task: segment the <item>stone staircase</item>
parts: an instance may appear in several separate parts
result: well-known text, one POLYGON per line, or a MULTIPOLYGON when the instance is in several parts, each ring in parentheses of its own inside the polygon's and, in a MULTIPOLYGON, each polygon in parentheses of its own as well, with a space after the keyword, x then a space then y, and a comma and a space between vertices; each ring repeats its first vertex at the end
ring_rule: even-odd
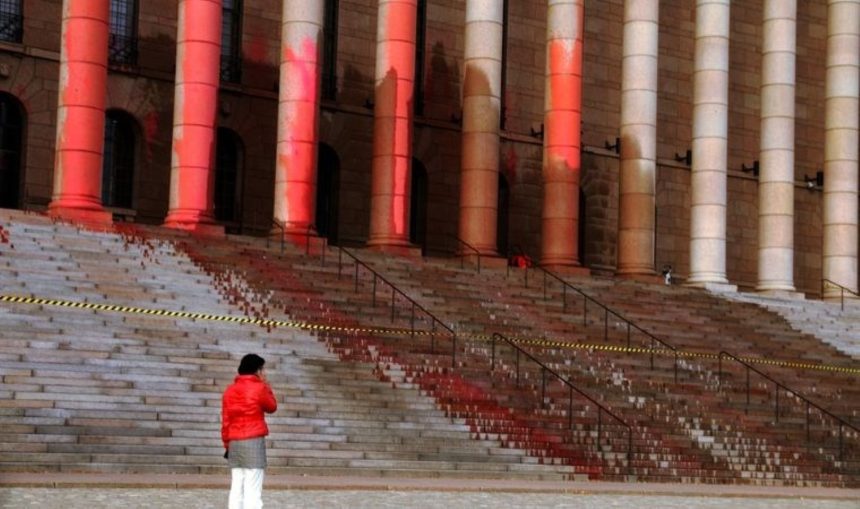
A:
POLYGON ((851 357, 856 361, 860 361, 860 304, 853 299, 846 299, 844 310, 839 301, 828 302, 735 292, 721 292, 716 295, 730 300, 755 304, 783 317, 793 329, 805 334, 812 335, 851 357))
MULTIPOLYGON (((262 327, 230 322, 69 307, 55 303, 1 302, 0 313, 0 446, 6 453, 0 461, 0 471, 224 473, 220 435, 220 394, 234 375, 240 356, 252 350, 268 359, 269 376, 280 403, 279 411, 269 419, 269 472, 427 477, 454 476, 564 480, 572 475, 571 466, 550 464, 494 436, 479 437, 466 419, 449 416, 433 399, 411 384, 381 381, 377 362, 345 361, 307 330, 262 327)), ((239 320, 254 315, 290 320, 282 311, 264 308, 271 296, 255 291, 234 274, 230 279, 232 293, 225 291, 225 281, 208 274, 169 242, 145 239, 130 232, 91 232, 19 212, 1 211, 4 243, 0 244, 0 286, 3 294, 89 304, 207 313, 239 320)))

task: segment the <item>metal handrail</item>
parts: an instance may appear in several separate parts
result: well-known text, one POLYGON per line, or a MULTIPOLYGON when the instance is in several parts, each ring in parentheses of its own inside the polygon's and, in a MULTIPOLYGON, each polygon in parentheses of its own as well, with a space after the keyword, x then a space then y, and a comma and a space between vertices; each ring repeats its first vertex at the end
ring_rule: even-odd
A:
MULTIPOLYGON (((282 256, 285 251, 285 245, 286 227, 275 218, 272 218, 271 225, 275 227, 280 230, 280 252, 282 256)), ((266 241, 266 247, 269 248, 270 242, 270 236, 267 232, 266 241)))
POLYGON ((759 370, 742 359, 726 351, 720 351, 718 357, 718 387, 721 387, 723 375, 722 364, 723 357, 727 357, 737 362, 746 367, 746 405, 749 406, 750 402, 750 383, 749 374, 751 370, 776 386, 775 411, 775 422, 779 423, 779 390, 782 389, 803 400, 806 404, 806 423, 807 441, 810 441, 810 408, 813 407, 833 419, 839 423, 839 460, 841 461, 843 457, 843 427, 847 426, 860 434, 860 429, 849 422, 810 400, 802 394, 778 381, 769 375, 759 370))
POLYGON ((828 279, 821 279, 821 291, 822 301, 824 298, 825 288, 828 284, 836 287, 840 289, 840 294, 841 308, 844 312, 845 299, 845 295, 846 291, 850 294, 856 297, 860 297, 859 293, 854 291, 847 287, 828 279))
MULTIPOLYGON (((601 302, 597 300, 551 271, 539 265, 532 267, 544 272, 543 285, 544 299, 547 300, 547 277, 551 278, 562 284, 563 292, 563 311, 567 311, 567 289, 571 290, 583 297, 583 326, 587 325, 587 313, 589 301, 603 309, 604 313, 604 341, 608 341, 609 315, 611 314, 626 324, 627 328, 627 347, 631 347, 631 334, 633 330, 637 331, 646 336, 650 339, 650 360, 651 368, 654 368, 655 343, 659 344, 672 353, 674 357, 673 366, 675 383, 678 381, 678 365, 680 353, 678 348, 659 338, 601 302)), ((528 288, 528 266, 525 270, 525 284, 528 288)))
POLYGON ((632 469, 632 426, 585 392, 574 385, 567 379, 522 348, 509 338, 499 333, 494 333, 492 337, 491 368, 495 372, 496 341, 500 339, 516 350, 516 383, 519 387, 520 356, 523 355, 541 368, 541 406, 545 407, 546 381, 546 373, 550 374, 568 388, 569 393, 568 424, 569 428, 573 429, 573 395, 574 391, 595 405, 598 409, 597 447, 599 451, 602 423, 602 414, 605 413, 626 428, 628 441, 627 450, 628 470, 632 469))
MULTIPOLYGON (((477 258, 477 272, 480 273, 481 271, 481 252, 476 248, 467 242, 463 240, 456 235, 452 234, 448 234, 448 237, 452 238, 476 254, 477 258)), ((461 264, 461 269, 464 268, 464 256, 460 256, 461 264)))
POLYGON ((405 299, 411 304, 410 331, 411 336, 414 337, 416 332, 415 325, 416 310, 421 311, 431 319, 431 351, 435 353, 435 333, 437 324, 451 335, 452 339, 451 364, 453 369, 456 365, 456 359, 457 337, 456 332, 433 314, 401 290, 371 267, 345 248, 337 245, 338 251, 338 278, 342 278, 343 260, 344 253, 354 261, 354 292, 358 293, 359 283, 359 267, 363 267, 373 275, 372 306, 376 307, 377 279, 391 288, 391 321, 394 322, 395 316, 395 295, 399 295, 405 299))

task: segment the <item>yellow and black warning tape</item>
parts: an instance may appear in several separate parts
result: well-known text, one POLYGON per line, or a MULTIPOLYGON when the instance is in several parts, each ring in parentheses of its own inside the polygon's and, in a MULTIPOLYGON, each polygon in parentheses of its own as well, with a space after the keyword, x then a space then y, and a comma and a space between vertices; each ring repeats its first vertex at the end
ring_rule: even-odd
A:
MULTIPOLYGON (((86 310, 155 316, 163 317, 254 325, 269 328, 289 328, 323 332, 335 332, 387 336, 442 336, 446 332, 438 330, 416 330, 392 327, 366 327, 323 324, 319 323, 206 313, 181 310, 176 310, 76 301, 28 296, 0 295, 0 302, 72 308, 86 310)), ((650 348, 646 347, 570 342, 546 338, 532 338, 512 337, 511 340, 518 344, 544 348, 573 349, 633 354, 640 354, 687 358, 718 359, 719 355, 713 353, 672 350, 660 347, 650 348)), ((860 368, 751 357, 743 357, 742 361, 752 364, 759 364, 808 370, 826 371, 853 374, 860 374, 860 368)), ((456 336, 461 339, 489 342, 493 339, 493 335, 461 333, 456 336)))

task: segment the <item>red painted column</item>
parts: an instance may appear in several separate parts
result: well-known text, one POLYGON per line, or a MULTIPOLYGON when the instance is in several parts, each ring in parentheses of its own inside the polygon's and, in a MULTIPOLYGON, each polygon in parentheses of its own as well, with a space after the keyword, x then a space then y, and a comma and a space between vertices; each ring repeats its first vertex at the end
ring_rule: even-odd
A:
POLYGON ((579 265, 578 252, 578 216, 580 169, 580 146, 583 20, 583 0, 550 0, 548 10, 546 83, 543 175, 544 187, 541 265, 579 265))
POLYGON ((101 207, 101 187, 108 51, 109 0, 63 0, 62 35, 54 182, 53 194, 48 213, 55 217, 86 223, 107 224, 111 223, 111 215, 101 207))
POLYGON ((417 0, 379 0, 375 84, 375 110, 370 233, 368 245, 384 247, 389 246, 407 246, 409 235, 410 184, 415 54, 417 0))
POLYGON ((277 158, 275 185, 274 218, 285 226, 285 233, 304 234, 315 221, 316 178, 321 67, 321 52, 325 2, 321 0, 305 0, 301 2, 283 1, 277 158))
POLYGON ((215 122, 220 78, 220 50, 222 5, 220 0, 179 0, 176 71, 171 177, 170 188, 170 208, 164 226, 190 230, 214 229, 214 161, 216 138, 215 122))

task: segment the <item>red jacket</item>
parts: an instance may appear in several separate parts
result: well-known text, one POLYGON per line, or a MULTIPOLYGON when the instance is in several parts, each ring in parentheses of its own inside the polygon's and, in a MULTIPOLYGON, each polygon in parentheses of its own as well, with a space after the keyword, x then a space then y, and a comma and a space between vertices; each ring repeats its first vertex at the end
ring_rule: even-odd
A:
POLYGON ((237 375, 233 382, 225 391, 222 398, 222 440, 226 449, 230 440, 240 440, 261 437, 268 435, 268 430, 264 417, 264 413, 273 413, 277 408, 277 403, 271 388, 256 375, 237 375))

